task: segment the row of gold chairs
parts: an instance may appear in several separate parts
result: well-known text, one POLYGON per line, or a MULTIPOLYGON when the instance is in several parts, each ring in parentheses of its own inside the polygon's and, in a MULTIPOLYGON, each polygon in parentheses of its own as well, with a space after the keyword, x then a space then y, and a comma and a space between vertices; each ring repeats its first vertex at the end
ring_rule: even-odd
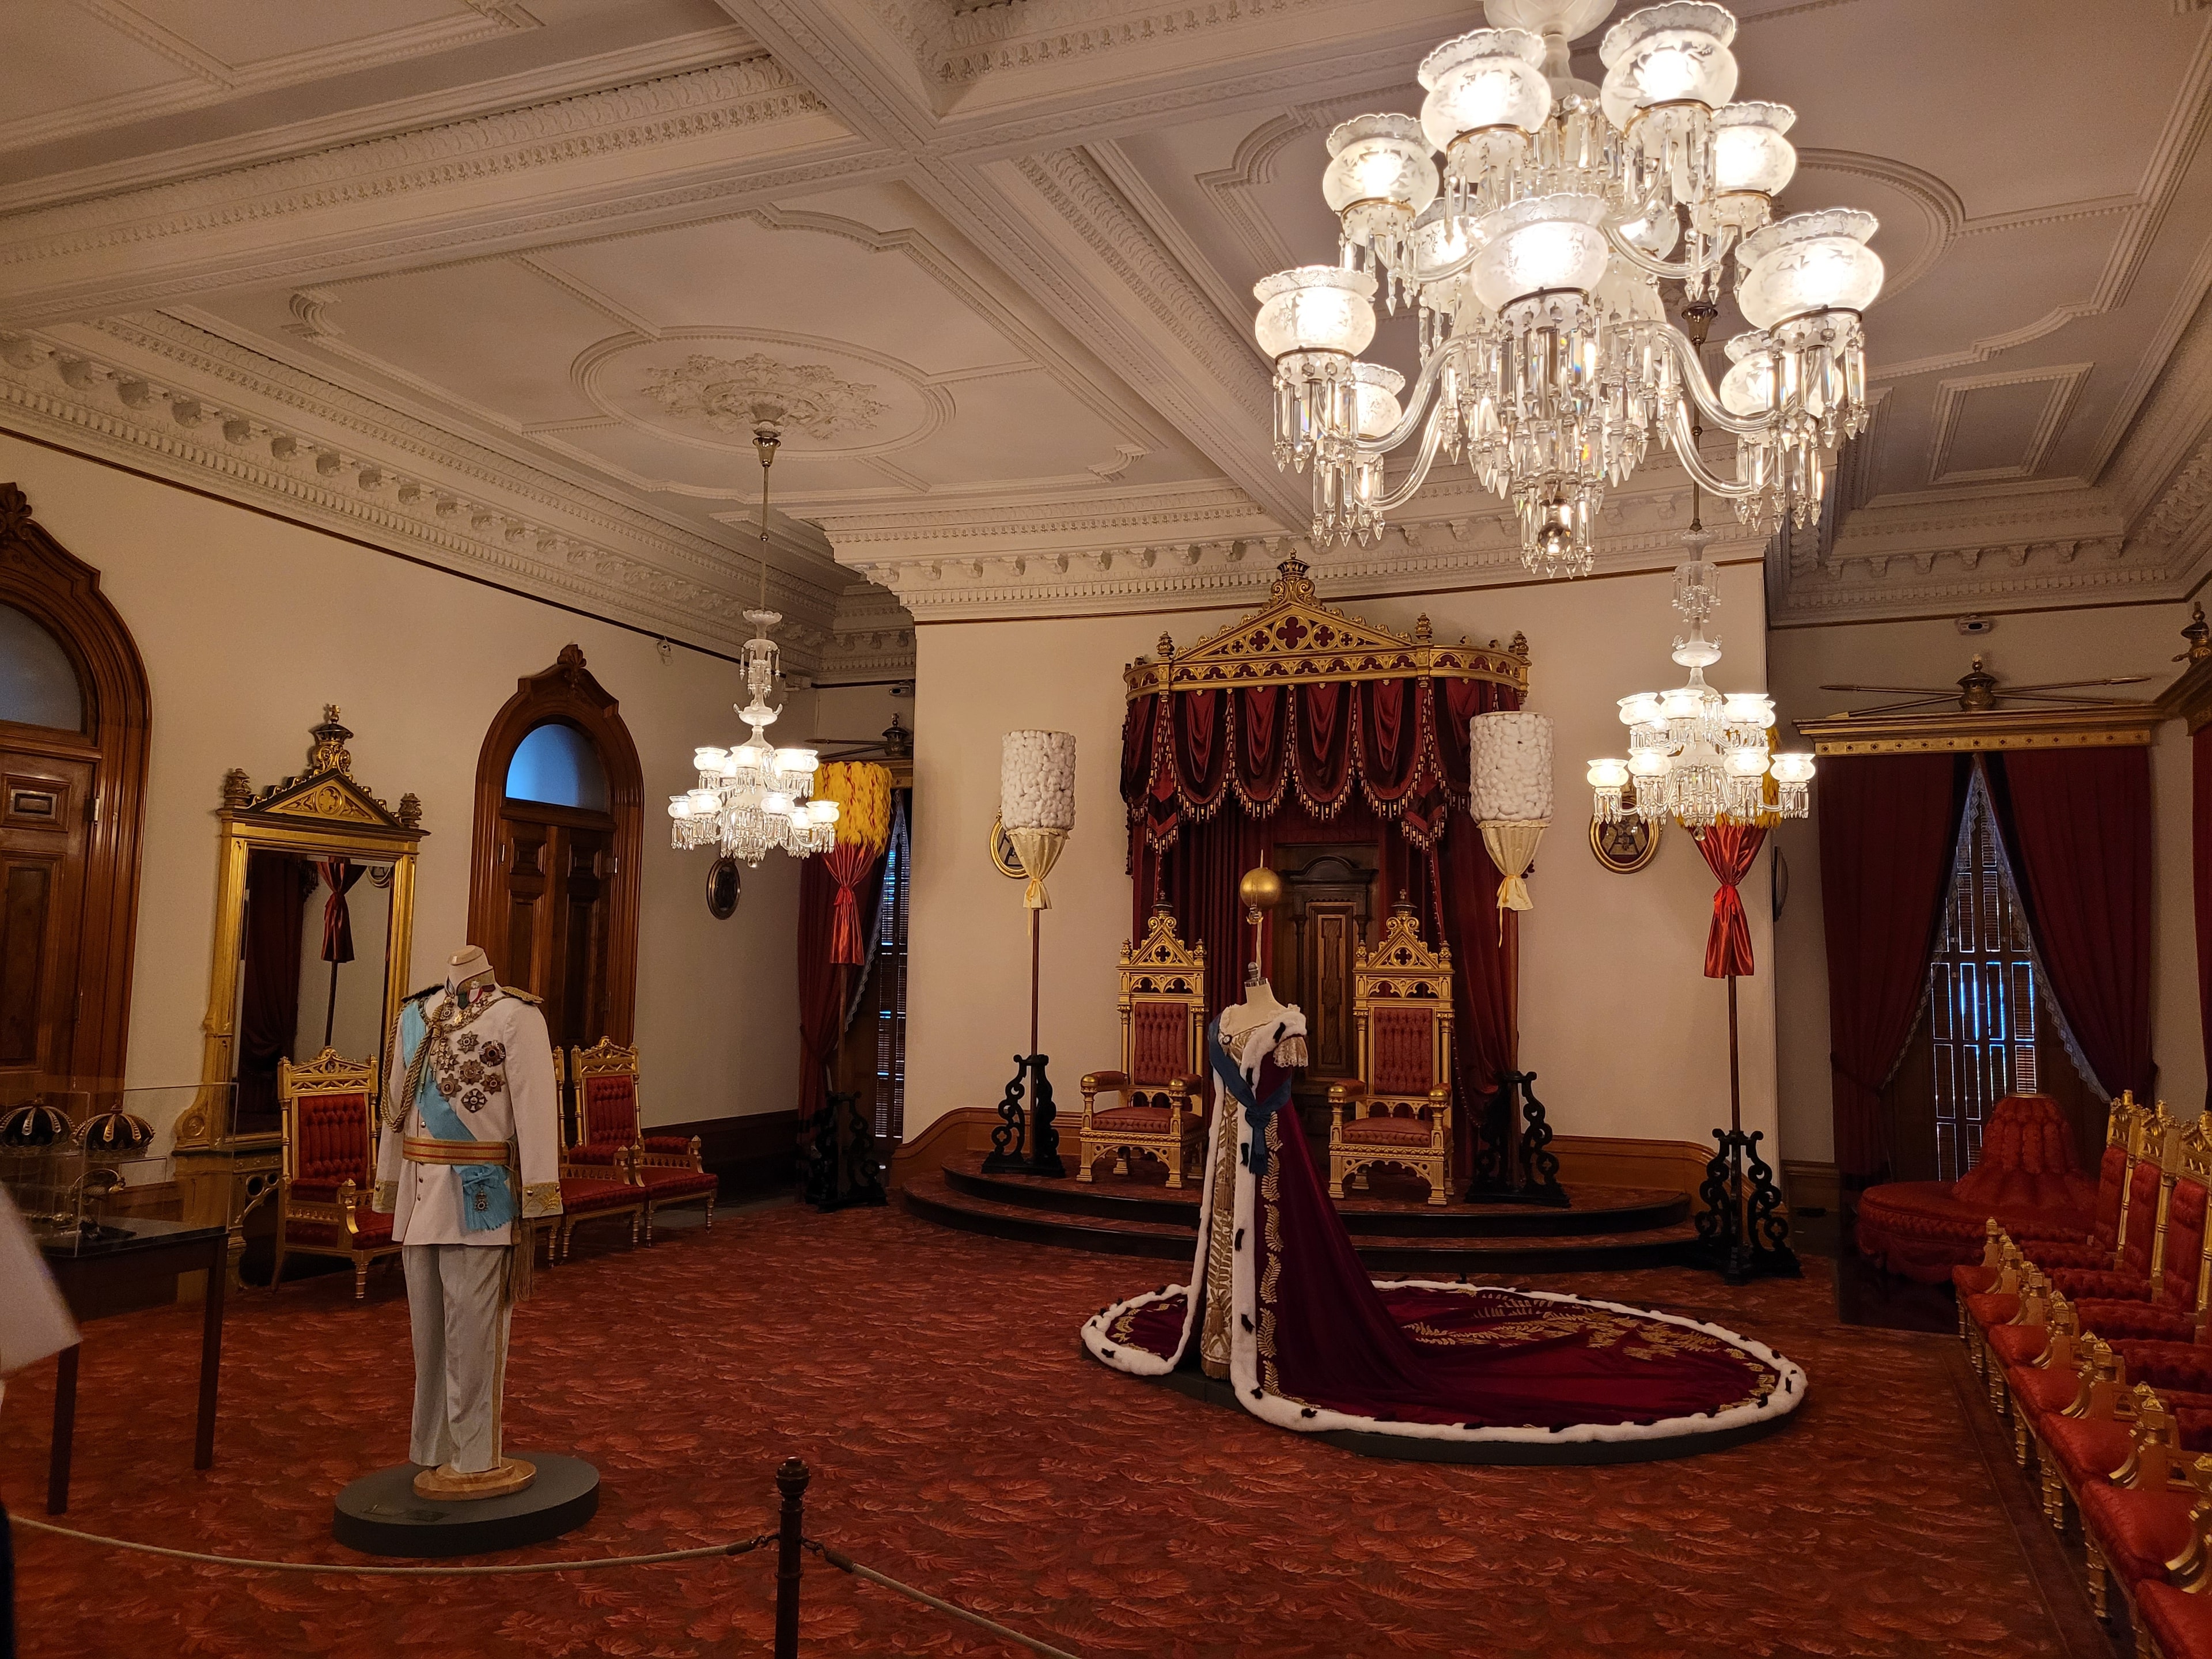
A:
POLYGON ((1961 1339, 1999 1416, 2010 1418, 2016 1461, 2039 1472, 2043 1514, 2063 1536, 2076 1522, 2089 1597, 2100 1619, 2112 1614, 2114 1590, 2128 1612, 2139 1659, 2212 1659, 2212 1230, 2205 1224, 2212 1181, 2212 1138, 2203 1118, 2180 1126, 2159 1104, 2140 1105, 2129 1094, 2112 1103, 2094 1229, 2087 1237, 2018 1239, 1992 1218, 1982 1263, 1954 1270, 1961 1339))
MULTIPOLYGON (((544 1239, 549 1266, 568 1258, 576 1226, 592 1220, 629 1220, 631 1243, 651 1243, 653 1217, 665 1206, 700 1204, 710 1229, 719 1180, 703 1170, 698 1138, 650 1135, 641 1127, 636 1051, 609 1038, 589 1048, 553 1049, 553 1068, 562 1096, 562 1216, 531 1224, 531 1249, 544 1239)), ((287 1255, 335 1256, 353 1263, 356 1299, 364 1297, 368 1267, 400 1249, 392 1238, 392 1217, 372 1211, 379 1082, 373 1062, 349 1059, 327 1048, 305 1065, 283 1061, 278 1069, 283 1140, 272 1288, 281 1283, 287 1255)))
MULTIPOLYGON (((1330 1087, 1330 1191, 1341 1199, 1376 1166, 1395 1165, 1427 1178, 1431 1206, 1449 1201, 1452 1137, 1452 965, 1449 948, 1428 948, 1412 907, 1401 896, 1372 951, 1363 943, 1355 949, 1353 1017, 1358 1076, 1330 1087)), ((1200 1170, 1211 1085, 1205 1048, 1206 964, 1205 945, 1185 945, 1167 907, 1153 912, 1144 939, 1122 946, 1120 963, 1121 1066, 1083 1076, 1078 1180, 1091 1182, 1097 1161, 1111 1156, 1116 1174, 1127 1175, 1132 1158, 1156 1158, 1166 1169, 1166 1186, 1180 1189, 1200 1170), (1119 1099, 1102 1109, 1101 1095, 1119 1099)))

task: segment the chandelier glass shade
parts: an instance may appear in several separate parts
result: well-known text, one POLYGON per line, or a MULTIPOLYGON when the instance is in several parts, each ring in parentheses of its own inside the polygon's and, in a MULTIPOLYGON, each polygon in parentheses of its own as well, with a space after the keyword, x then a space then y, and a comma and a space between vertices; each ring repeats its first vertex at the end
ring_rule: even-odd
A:
POLYGON ((1626 817, 1675 821, 1693 830, 1723 822, 1763 825, 1808 816, 1814 761, 1812 754, 1772 752, 1776 714, 1772 698, 1760 692, 1724 693, 1705 683, 1705 671, 1721 659, 1720 642, 1705 637, 1705 623, 1717 607, 1717 568, 1702 557, 1711 534, 1700 530, 1687 536, 1693 558, 1676 568, 1674 605, 1690 623, 1689 635, 1675 639, 1672 659, 1689 671, 1687 684, 1669 690, 1638 692, 1619 701, 1620 717, 1629 733, 1629 756, 1592 761, 1586 773, 1598 822, 1607 824, 1626 817))
POLYGON ((757 405, 755 441, 763 469, 761 551, 763 603, 743 615, 757 631, 744 647, 743 665, 750 701, 734 710, 749 729, 745 741, 733 748, 700 746, 693 751, 696 786, 669 799, 672 845, 680 851, 708 847, 754 866, 775 850, 799 859, 834 848, 840 808, 834 800, 810 799, 820 763, 817 751, 805 747, 776 747, 764 735, 782 712, 766 702, 781 675, 778 647, 769 632, 782 617, 766 607, 768 546, 768 477, 780 437, 776 424, 783 411, 770 405, 757 405))
POLYGON ((1660 445, 1674 452, 1702 489, 1733 501, 1745 523, 1768 530, 1816 513, 1832 453, 1868 420, 1862 317, 1884 280, 1871 214, 1840 208, 1772 220, 1773 198, 1795 175, 1791 109, 1771 102, 1735 102, 1734 16, 1705 0, 1672 0, 1626 15, 1603 36, 1601 88, 1568 77, 1563 33, 1480 28, 1437 46, 1420 64, 1421 114, 1359 115, 1329 133, 1322 194, 1340 223, 1340 262, 1277 272, 1257 283, 1256 340, 1274 364, 1274 449, 1278 465, 1311 471, 1315 544, 1369 541, 1418 492, 1439 458, 1464 459, 1483 484, 1515 506, 1527 565, 1546 575, 1588 573, 1594 511, 1660 445), (1360 356, 1373 341, 1377 300, 1416 312, 1420 369, 1409 391, 1400 379, 1386 404, 1360 356), (1705 328, 1729 282, 1749 330, 1729 343, 1733 381, 1714 389, 1698 359, 1705 328), (1721 477, 1697 453, 1697 434, 1711 427, 1736 437, 1735 477, 1721 477), (1668 319, 1661 282, 1678 283, 1696 339, 1668 319), (1395 489, 1385 484, 1383 457, 1411 447, 1411 460, 1395 489))

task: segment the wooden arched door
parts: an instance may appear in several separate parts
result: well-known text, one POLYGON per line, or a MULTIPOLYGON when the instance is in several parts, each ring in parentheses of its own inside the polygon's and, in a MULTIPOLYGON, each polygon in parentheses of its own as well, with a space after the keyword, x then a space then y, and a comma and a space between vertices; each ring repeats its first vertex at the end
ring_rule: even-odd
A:
POLYGON ((99 588, 99 572, 72 556, 33 520, 23 492, 0 483, 0 1103, 38 1093, 66 1095, 72 1113, 109 1102, 124 1084, 149 721, 146 672, 127 627, 99 588))
POLYGON ((552 1037, 562 1047, 587 1046, 607 1036, 625 1045, 634 1041, 643 786, 637 753, 613 698, 588 672, 580 648, 572 642, 549 669, 520 680, 518 692, 494 719, 479 757, 471 854, 470 939, 485 948, 501 981, 539 996, 552 1037))

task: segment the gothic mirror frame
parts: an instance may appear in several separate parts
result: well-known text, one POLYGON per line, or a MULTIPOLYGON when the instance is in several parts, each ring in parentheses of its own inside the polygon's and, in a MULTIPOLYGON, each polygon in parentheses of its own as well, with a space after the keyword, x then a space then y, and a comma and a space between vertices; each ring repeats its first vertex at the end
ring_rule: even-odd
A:
POLYGON ((412 793, 404 795, 395 812, 352 775, 346 741, 353 734, 339 723, 336 706, 325 706, 304 775, 288 778, 255 794, 244 770, 233 769, 223 778, 220 811, 218 890, 199 1093, 175 1127, 179 1151, 243 1148, 249 1143, 278 1145, 281 1131, 238 1135, 233 1119, 231 1082, 234 1074, 247 872, 252 854, 259 849, 391 866, 390 908, 386 947, 386 980, 380 1031, 391 1030, 407 991, 417 848, 422 836, 420 804, 412 793))

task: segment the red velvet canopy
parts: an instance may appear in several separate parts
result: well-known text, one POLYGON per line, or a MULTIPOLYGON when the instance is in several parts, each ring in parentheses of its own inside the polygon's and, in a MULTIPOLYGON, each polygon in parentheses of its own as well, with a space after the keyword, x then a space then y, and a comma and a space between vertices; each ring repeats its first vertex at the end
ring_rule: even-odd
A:
POLYGON ((1262 610, 1180 652, 1164 636, 1158 659, 1141 658, 1128 669, 1121 788, 1130 815, 1133 939, 1157 902, 1169 902, 1185 940, 1207 947, 1207 1017, 1238 999, 1249 944, 1236 891, 1242 873, 1269 860, 1277 844, 1364 843, 1376 847, 1385 902, 1404 891, 1419 913, 1425 936, 1452 949, 1458 1037, 1454 1058, 1455 1174, 1467 1175, 1472 1157, 1468 1107, 1495 1092, 1497 1073, 1516 1065, 1514 1024, 1517 915, 1500 927, 1493 900, 1498 878, 1465 810, 1469 794, 1469 720, 1474 714, 1520 707, 1527 685, 1526 642, 1437 645, 1425 616, 1406 637, 1321 605, 1302 562, 1285 562, 1262 610))

